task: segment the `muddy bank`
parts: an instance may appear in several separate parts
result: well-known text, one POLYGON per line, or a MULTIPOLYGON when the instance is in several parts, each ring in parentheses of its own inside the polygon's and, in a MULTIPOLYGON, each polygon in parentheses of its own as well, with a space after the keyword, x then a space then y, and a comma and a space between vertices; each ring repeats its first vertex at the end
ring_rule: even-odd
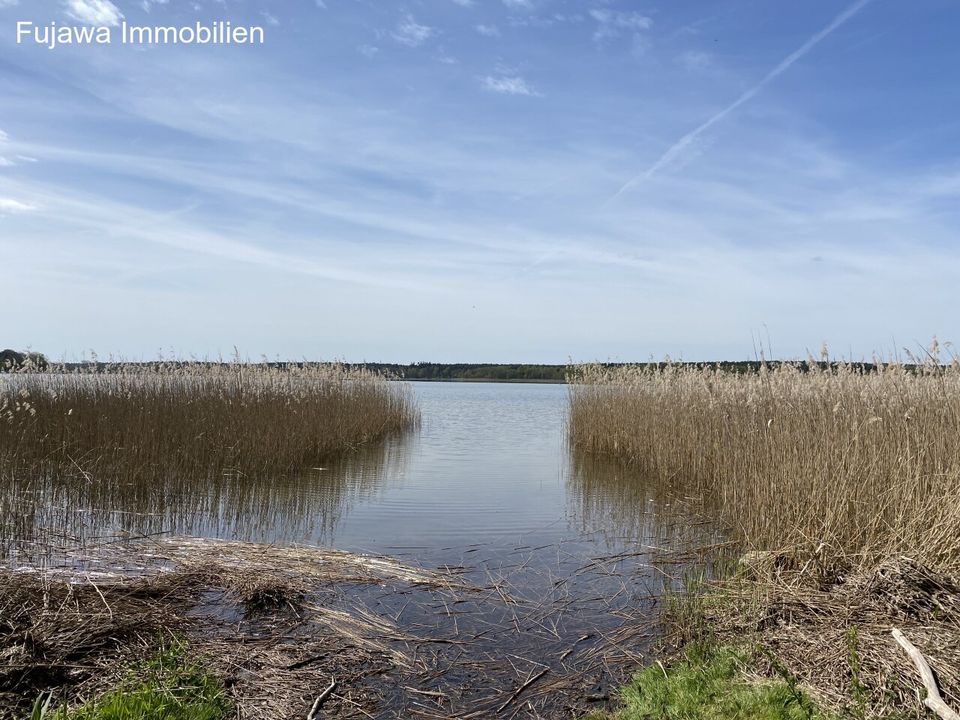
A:
POLYGON ((225 685, 238 718, 303 718, 333 679, 337 687, 321 702, 319 717, 559 717, 607 705, 613 689, 643 663, 669 568, 690 562, 690 556, 655 547, 607 557, 582 558, 568 552, 561 545, 518 549, 509 556, 485 556, 483 547, 464 548, 462 565, 428 569, 392 558, 303 547, 274 547, 242 542, 175 538, 109 545, 76 557, 62 568, 8 570, 0 581, 0 702, 8 718, 19 717, 42 691, 53 690, 59 703, 90 697, 111 684, 127 661, 142 657, 166 635, 178 634, 225 685))

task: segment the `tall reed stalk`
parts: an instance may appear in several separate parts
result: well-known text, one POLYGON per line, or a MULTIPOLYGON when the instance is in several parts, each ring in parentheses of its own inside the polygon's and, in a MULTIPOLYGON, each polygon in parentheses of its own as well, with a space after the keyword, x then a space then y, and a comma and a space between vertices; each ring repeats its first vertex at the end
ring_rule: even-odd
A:
POLYGON ((872 372, 847 364, 807 362, 765 366, 757 373, 736 375, 707 367, 673 365, 608 369, 601 366, 576 367, 571 378, 569 437, 579 451, 625 459, 651 478, 712 504, 719 519, 740 539, 755 549, 798 548, 871 560, 892 554, 906 554, 940 569, 957 569, 960 564, 960 363, 941 364, 933 357, 919 364, 880 363, 872 372))

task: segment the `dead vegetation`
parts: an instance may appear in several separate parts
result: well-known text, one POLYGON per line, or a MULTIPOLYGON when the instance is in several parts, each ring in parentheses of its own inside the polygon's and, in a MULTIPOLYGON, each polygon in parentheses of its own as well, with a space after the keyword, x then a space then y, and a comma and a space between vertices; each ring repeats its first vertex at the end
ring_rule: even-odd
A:
POLYGON ((652 550, 584 560, 557 547, 519 548, 506 559, 499 550, 481 559, 479 546, 464 551, 474 565, 430 570, 390 558, 303 547, 271 547, 242 542, 173 538, 80 549, 62 569, 5 571, 0 584, 0 718, 20 718, 41 693, 53 690, 56 702, 80 703, 115 683, 127 667, 172 634, 185 639, 191 652, 224 684, 236 717, 267 720, 307 716, 316 702, 319 717, 366 718, 523 718, 568 717, 610 702, 611 692, 641 661, 650 638, 658 585, 649 565, 652 550))
POLYGON ((960 583, 957 578, 931 569, 915 560, 901 556, 872 566, 851 567, 825 582, 801 563, 770 563, 761 571, 741 572, 737 577, 713 584, 709 596, 701 598, 705 632, 715 633, 722 642, 755 649, 756 669, 761 675, 790 677, 798 680, 820 706, 843 717, 930 717, 921 701, 924 695, 917 669, 890 633, 898 628, 922 653, 935 671, 944 700, 952 707, 960 707, 960 583))

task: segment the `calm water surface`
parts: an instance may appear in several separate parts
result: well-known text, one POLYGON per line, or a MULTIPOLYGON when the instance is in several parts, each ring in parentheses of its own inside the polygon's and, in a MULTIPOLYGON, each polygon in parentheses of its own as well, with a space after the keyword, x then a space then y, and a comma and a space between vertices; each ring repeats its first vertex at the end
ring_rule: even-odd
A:
MULTIPOLYGON (((618 466, 576 457, 566 446, 567 386, 543 384, 413 383, 413 390, 422 412, 422 427, 321 467, 305 469, 299 476, 281 478, 223 477, 199 482, 188 479, 153 485, 98 482, 29 481, 5 499, 3 532, 7 543, 16 537, 38 540, 37 548, 62 543, 98 544, 118 533, 135 536, 148 533, 179 534, 284 544, 300 543, 398 555, 411 555, 428 562, 455 562, 468 547, 484 546, 490 553, 562 543, 572 552, 576 545, 584 553, 619 552, 641 543, 654 544, 675 533, 683 519, 671 519, 671 503, 629 471, 618 466)), ((25 557, 33 546, 29 543, 11 554, 25 557)))
POLYGON ((577 460, 566 444, 567 389, 564 385, 487 383, 413 383, 413 389, 422 413, 421 429, 292 482, 288 489, 301 498, 302 506, 285 513, 283 501, 273 522, 245 529, 241 523, 224 529, 237 538, 332 545, 343 549, 436 556, 473 544, 505 549, 577 541, 618 549, 641 539, 650 539, 658 524, 652 516, 666 504, 631 473, 614 464, 577 460))

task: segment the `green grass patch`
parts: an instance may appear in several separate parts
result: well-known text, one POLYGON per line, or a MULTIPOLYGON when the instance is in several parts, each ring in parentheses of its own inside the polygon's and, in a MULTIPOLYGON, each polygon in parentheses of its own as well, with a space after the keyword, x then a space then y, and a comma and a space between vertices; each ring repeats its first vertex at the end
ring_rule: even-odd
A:
POLYGON ((748 681, 743 674, 744 657, 733 649, 701 644, 690 644, 669 668, 654 664, 641 671, 621 691, 622 708, 615 712, 589 716, 594 720, 827 720, 827 716, 819 712, 789 678, 757 683, 748 681))
POLYGON ((47 711, 41 698, 33 712, 33 720, 220 720, 226 717, 230 709, 230 704, 219 681, 195 661, 189 659, 182 642, 174 641, 168 643, 151 659, 132 668, 115 687, 96 698, 74 708, 61 707, 51 712, 47 711))

